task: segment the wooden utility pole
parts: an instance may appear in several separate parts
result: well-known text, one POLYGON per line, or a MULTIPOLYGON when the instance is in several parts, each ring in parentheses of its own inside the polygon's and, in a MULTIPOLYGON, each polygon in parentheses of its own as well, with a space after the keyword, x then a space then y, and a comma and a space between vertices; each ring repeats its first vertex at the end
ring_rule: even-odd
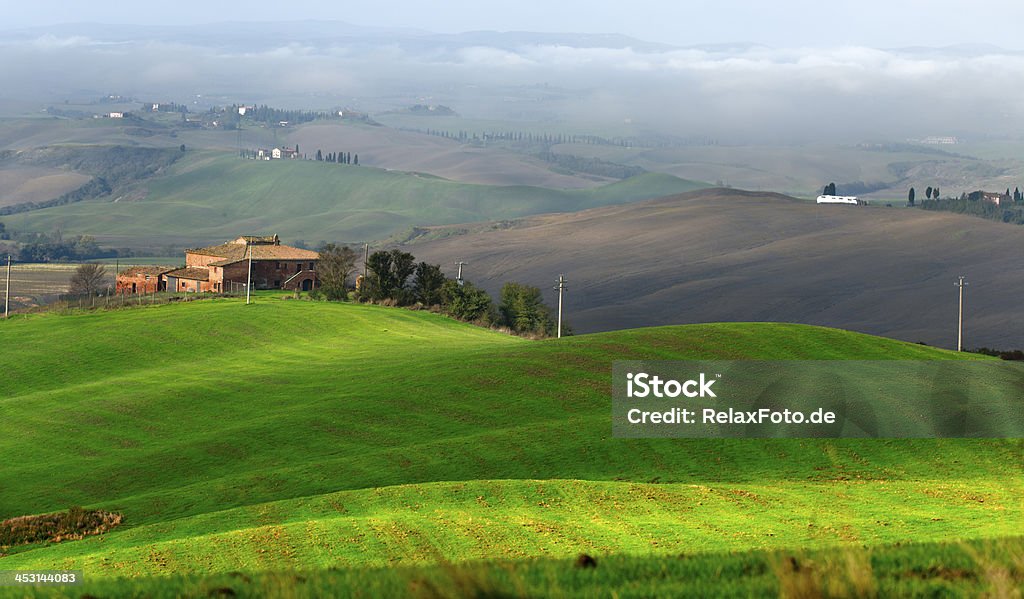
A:
POLYGON ((7 260, 6 279, 5 300, 5 304, 4 317, 6 320, 9 316, 10 285, 11 273, 11 255, 8 255, 7 260))
POLYGON ((565 280, 564 275, 560 274, 557 287, 558 293, 557 327, 557 338, 561 338, 562 334, 562 325, 563 303, 563 296, 567 281, 565 280))
POLYGON ((247 275, 246 296, 246 305, 250 305, 250 296, 252 277, 252 249, 251 240, 248 243, 248 271, 247 275))
POLYGON ((457 269, 457 276, 456 281, 459 286, 464 286, 463 273, 463 267, 468 263, 460 261, 456 263, 457 269))
POLYGON ((958 279, 957 285, 959 289, 958 332, 957 352, 962 352, 963 336, 963 298, 964 288, 967 284, 965 281, 965 276, 960 275, 958 279))
POLYGON ((367 280, 368 272, 367 272, 368 254, 368 242, 364 246, 364 253, 363 272, 364 282, 367 280))

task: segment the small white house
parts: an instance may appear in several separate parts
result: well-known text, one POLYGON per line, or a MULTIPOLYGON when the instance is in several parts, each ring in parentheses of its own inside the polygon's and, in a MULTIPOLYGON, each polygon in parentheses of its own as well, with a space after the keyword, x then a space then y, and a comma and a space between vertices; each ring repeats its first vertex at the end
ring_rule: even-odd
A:
POLYGON ((109 118, 115 119, 119 119, 124 117, 124 113, 122 112, 110 112, 109 114, 109 118))
POLYGON ((819 195, 817 198, 817 204, 849 204, 856 205, 861 203, 856 196, 846 196, 824 195, 819 195))

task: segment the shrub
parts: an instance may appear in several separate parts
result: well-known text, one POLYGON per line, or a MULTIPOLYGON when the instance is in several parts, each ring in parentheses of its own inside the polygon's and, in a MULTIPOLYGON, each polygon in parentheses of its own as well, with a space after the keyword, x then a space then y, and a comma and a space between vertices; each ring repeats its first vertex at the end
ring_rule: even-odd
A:
POLYGON ((80 539, 86 536, 100 534, 120 524, 123 519, 122 514, 98 510, 87 510, 80 507, 72 507, 68 511, 40 515, 24 516, 13 518, 0 522, 0 547, 4 547, 43 542, 57 542, 80 539))

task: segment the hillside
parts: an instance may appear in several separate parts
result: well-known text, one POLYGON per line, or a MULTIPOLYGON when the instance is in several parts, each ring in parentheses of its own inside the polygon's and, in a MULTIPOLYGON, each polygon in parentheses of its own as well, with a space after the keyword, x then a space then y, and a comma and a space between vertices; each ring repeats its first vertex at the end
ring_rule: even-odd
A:
POLYGON ((904 203, 909 187, 916 187, 919 199, 926 186, 939 186, 945 195, 955 196, 978 189, 999 191, 1019 185, 1024 179, 1024 164, 1019 159, 1019 144, 994 142, 943 146, 903 143, 846 146, 823 144, 769 146, 761 145, 676 147, 672 148, 625 148, 576 144, 565 144, 554 147, 554 152, 595 157, 682 177, 696 177, 706 181, 718 181, 736 188, 776 191, 807 198, 814 198, 827 182, 837 182, 839 193, 859 196, 882 202, 904 203))
POLYGON ((30 202, 40 202, 51 200, 80 187, 89 181, 89 177, 83 174, 71 172, 56 168, 34 167, 0 167, 0 203, 1 207, 30 202))
POLYGON ((318 148, 325 152, 342 151, 357 153, 362 165, 405 171, 428 173, 456 181, 492 185, 526 185, 551 188, 589 188, 608 183, 611 179, 586 178, 553 172, 548 164, 537 159, 499 147, 479 147, 444 138, 383 127, 360 126, 332 123, 314 123, 299 128, 287 136, 287 142, 291 147, 297 145, 307 153, 314 153, 318 148))
POLYGON ((815 548, 1008 536, 1021 528, 1022 443, 996 440, 627 440, 610 438, 609 372, 613 359, 957 359, 971 356, 847 332, 795 325, 728 324, 642 329, 531 343, 426 313, 367 306, 286 301, 262 295, 254 306, 225 300, 71 316, 32 316, 1 323, 0 448, 7 465, 0 472, 0 519, 81 505, 123 512, 126 523, 103 536, 49 546, 16 547, 0 561, 2 568, 83 567, 99 585, 108 577, 373 567, 485 559, 572 558, 582 550, 602 556, 657 556, 800 547, 815 548))
POLYGON ((566 301, 567 318, 578 331, 589 332, 639 326, 724 321, 788 321, 836 327, 955 348, 957 308, 956 276, 967 275, 965 342, 968 347, 991 346, 1013 348, 1024 346, 1024 323, 1019 318, 1019 299, 1024 293, 1024 266, 1009 256, 1024 238, 1021 227, 955 215, 883 207, 818 206, 776 194, 711 189, 630 205, 526 219, 513 228, 493 230, 478 226, 477 232, 416 244, 406 248, 419 258, 449 266, 458 259, 469 263, 467 278, 495 292, 504 281, 515 280, 549 289, 561 272, 570 280, 566 301))
POLYGON ((234 156, 209 152, 189 152, 163 174, 144 181, 135 193, 35 211, 3 218, 10 228, 39 231, 62 230, 65 235, 87 234, 118 246, 139 247, 200 245, 232 238, 241 231, 278 233, 287 240, 303 239, 312 244, 320 240, 352 242, 385 238, 412 226, 510 218, 547 212, 566 211, 639 200, 699 188, 703 185, 666 175, 649 174, 597 188, 581 190, 564 190, 522 186, 494 186, 459 183, 428 175, 299 160, 273 161, 242 160, 234 156))

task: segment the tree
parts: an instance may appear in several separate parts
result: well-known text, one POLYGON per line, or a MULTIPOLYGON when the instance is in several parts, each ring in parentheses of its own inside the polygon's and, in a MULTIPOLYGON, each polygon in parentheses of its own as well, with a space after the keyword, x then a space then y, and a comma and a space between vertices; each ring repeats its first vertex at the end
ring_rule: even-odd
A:
POLYGON ((823 191, 823 195, 836 195, 836 185, 833 181, 825 186, 823 191))
POLYGON ((354 160, 353 165, 358 165, 359 163, 358 154, 355 154, 354 156, 354 160))
POLYGON ((932 194, 934 199, 938 200, 940 196, 940 191, 938 186, 937 186, 933 188, 933 192, 932 194))
POLYGON ((83 294, 94 295, 101 287, 106 274, 106 268, 100 264, 88 263, 77 267, 70 280, 69 292, 73 294, 83 294))
POLYGON ((501 289, 501 303, 498 309, 500 324, 506 326, 519 333, 529 333, 549 335, 556 325, 551 317, 551 311, 543 302, 541 292, 539 288, 512 282, 508 282, 501 289))
POLYGON ((347 280, 355 270, 357 256, 356 252, 347 246, 339 246, 333 243, 328 243, 319 250, 319 258, 317 276, 321 283, 321 289, 329 300, 342 300, 347 298, 347 280))
POLYGON ((181 152, 185 152, 186 151, 186 147, 185 144, 181 144, 179 149, 180 149, 181 152))
POLYGON ((413 255, 409 253, 396 249, 389 251, 377 251, 370 255, 367 261, 368 276, 366 294, 370 299, 377 300, 392 299, 401 304, 406 303, 409 298, 406 288, 406 281, 414 272, 416 268, 413 255))
POLYGON ((412 289, 413 289, 414 300, 428 306, 439 305, 442 300, 442 290, 445 280, 444 276, 439 265, 432 265, 425 262, 420 262, 416 267, 414 280, 412 289))
POLYGON ((469 322, 482 322, 487 323, 491 321, 492 303, 490 296, 483 290, 476 287, 468 281, 461 285, 453 279, 446 279, 442 287, 442 303, 447 314, 455 318, 469 322))
POLYGON ((910 206, 914 206, 915 204, 915 191, 913 187, 911 187, 908 194, 908 205, 910 206))
POLYGON ((319 148, 316 153, 316 155, 315 159, 318 161, 322 161, 323 159, 322 151, 319 148))
MULTIPOLYGON (((1021 195, 1019 188, 1020 187, 1015 187, 1014 191, 1013 198, 1015 202, 1018 202, 1022 200, 1021 195)), ((0 230, 0 233, 2 233, 2 230, 0 230)))
POLYGON ((10 237, 6 231, 4 223, 0 222, 0 240, 6 240, 10 237))
POLYGON ((932 197, 932 188, 933 187, 929 186, 926 189, 926 199, 931 199, 932 197))

